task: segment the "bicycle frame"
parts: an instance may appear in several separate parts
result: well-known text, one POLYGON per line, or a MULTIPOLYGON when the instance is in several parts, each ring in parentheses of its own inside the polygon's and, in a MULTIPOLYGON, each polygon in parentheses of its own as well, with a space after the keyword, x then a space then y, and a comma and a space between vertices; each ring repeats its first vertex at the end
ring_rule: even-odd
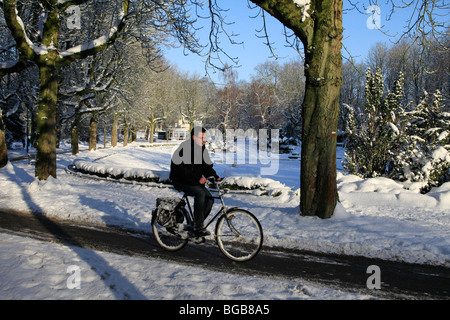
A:
MULTIPOLYGON (((223 199, 223 195, 216 181, 214 179, 215 187, 216 185, 216 190, 212 192, 217 192, 219 196, 212 196, 213 199, 220 199, 222 206, 204 225, 205 230, 222 212, 225 213, 228 211, 223 199)), ((183 198, 186 202, 188 206, 188 216, 186 217, 188 221, 188 224, 193 225, 194 217, 193 213, 188 197, 188 195, 184 194, 182 200, 183 198)))

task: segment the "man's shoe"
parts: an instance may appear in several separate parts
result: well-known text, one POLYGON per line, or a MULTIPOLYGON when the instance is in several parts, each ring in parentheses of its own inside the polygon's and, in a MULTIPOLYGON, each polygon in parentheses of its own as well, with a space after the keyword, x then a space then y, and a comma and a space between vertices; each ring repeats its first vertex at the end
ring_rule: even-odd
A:
POLYGON ((189 231, 190 236, 193 238, 199 238, 207 236, 209 236, 211 233, 202 227, 196 227, 198 228, 194 228, 194 230, 189 231))
POLYGON ((198 230, 194 230, 194 236, 198 238, 201 237, 203 237, 211 235, 211 233, 205 229, 200 229, 198 230))

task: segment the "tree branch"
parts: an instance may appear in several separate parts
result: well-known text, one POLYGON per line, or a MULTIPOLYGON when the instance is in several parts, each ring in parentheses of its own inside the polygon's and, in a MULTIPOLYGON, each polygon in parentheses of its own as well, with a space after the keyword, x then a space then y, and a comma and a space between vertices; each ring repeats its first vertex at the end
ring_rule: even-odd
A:
POLYGON ((14 62, 10 62, 2 66, 2 69, 7 69, 16 66, 20 61, 24 61, 26 59, 35 60, 36 54, 34 49, 34 45, 28 37, 27 37, 23 22, 17 13, 16 4, 16 0, 4 0, 3 3, 3 8, 5 20, 7 25, 10 30, 13 37, 16 42, 16 46, 19 51, 20 56, 19 61, 14 62))
MULTIPOLYGON (((293 31, 296 36, 303 42, 304 46, 311 42, 310 39, 312 35, 312 28, 314 23, 314 19, 310 13, 306 11, 306 7, 299 7, 294 1, 290 0, 273 1, 267 0, 249 0, 267 12, 282 23, 286 27, 293 31), (292 14, 296 12, 301 14, 292 14)), ((308 6, 308 11, 314 12, 314 8, 308 6)))
POLYGON ((99 52, 102 51, 115 41, 125 26, 125 24, 127 17, 129 5, 129 0, 124 0, 123 3, 122 8, 116 21, 114 24, 106 34, 93 40, 89 41, 77 46, 75 46, 64 51, 59 54, 59 64, 63 66, 66 65, 75 60, 85 58, 94 55, 99 52))

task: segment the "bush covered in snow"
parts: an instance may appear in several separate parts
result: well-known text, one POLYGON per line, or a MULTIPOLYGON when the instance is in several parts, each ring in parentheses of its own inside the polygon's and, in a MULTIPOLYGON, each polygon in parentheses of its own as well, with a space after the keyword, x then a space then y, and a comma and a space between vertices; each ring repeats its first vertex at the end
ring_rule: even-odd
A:
POLYGON ((442 102, 442 97, 439 90, 432 95, 431 102, 427 92, 420 103, 413 109, 405 113, 405 127, 403 128, 404 142, 404 146, 397 158, 399 165, 402 170, 397 173, 396 178, 413 181, 426 181, 430 186, 437 185, 449 180, 450 158, 450 113, 445 110, 445 106, 442 102))

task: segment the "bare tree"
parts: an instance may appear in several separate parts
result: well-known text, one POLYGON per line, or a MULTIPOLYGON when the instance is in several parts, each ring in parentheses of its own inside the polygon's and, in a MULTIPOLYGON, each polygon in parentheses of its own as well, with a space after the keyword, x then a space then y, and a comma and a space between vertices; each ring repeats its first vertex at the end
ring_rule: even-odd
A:
POLYGON ((226 64, 220 75, 221 82, 221 88, 217 92, 217 99, 215 104, 216 106, 217 113, 215 118, 218 123, 218 127, 222 128, 224 132, 229 128, 233 127, 238 128, 239 126, 239 113, 240 101, 242 94, 238 84, 238 76, 237 72, 226 64))
POLYGON ((191 77, 187 74, 183 74, 180 80, 178 89, 180 94, 179 107, 179 111, 183 121, 185 121, 189 124, 190 128, 193 128, 195 122, 201 122, 205 120, 209 113, 208 97, 206 94, 208 86, 208 80, 199 78, 199 76, 195 75, 191 77))
POLYGON ((282 66, 280 81, 280 85, 278 91, 278 97, 280 105, 280 109, 279 112, 284 120, 280 125, 284 130, 287 136, 298 140, 301 136, 301 127, 302 123, 301 112, 301 106, 303 101, 304 95, 305 77, 304 79, 303 63, 298 59, 294 60, 290 61, 282 66))
POLYGON ((50 176, 56 177, 56 124, 58 85, 58 72, 61 67, 75 60, 92 55, 106 48, 115 40, 125 24, 129 6, 129 1, 120 1, 112 17, 112 23, 105 33, 96 38, 80 44, 64 48, 60 44, 61 21, 60 17, 70 5, 84 5, 89 1, 59 1, 55 0, 41 1, 33 1, 27 6, 14 0, 2 0, 4 18, 11 33, 16 43, 16 48, 18 52, 18 59, 4 64, 0 71, 0 75, 21 70, 31 62, 39 67, 40 83, 40 94, 37 116, 37 148, 35 176, 39 179, 46 179, 50 176), (26 12, 30 6, 35 10, 25 24, 19 12, 26 12))

